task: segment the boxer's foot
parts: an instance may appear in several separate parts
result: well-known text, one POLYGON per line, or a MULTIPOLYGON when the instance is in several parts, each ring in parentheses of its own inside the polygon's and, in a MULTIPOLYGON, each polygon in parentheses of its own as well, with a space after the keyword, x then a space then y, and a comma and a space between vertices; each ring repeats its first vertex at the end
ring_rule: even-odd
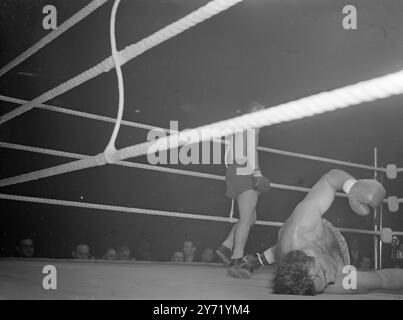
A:
POLYGON ((236 259, 242 261, 237 261, 232 265, 228 268, 228 273, 232 276, 238 278, 249 278, 258 270, 262 267, 262 264, 258 258, 259 257, 254 257, 256 258, 248 259, 250 260, 244 258, 240 259, 236 259))
POLYGON ((239 274, 239 270, 241 266, 246 260, 246 259, 244 256, 243 258, 233 259, 231 259, 231 263, 229 265, 227 269, 228 275, 229 273, 232 277, 241 278, 241 277, 239 274))
POLYGON ((223 245, 219 245, 221 246, 216 250, 216 253, 220 260, 227 266, 231 264, 231 259, 232 251, 227 247, 223 245))

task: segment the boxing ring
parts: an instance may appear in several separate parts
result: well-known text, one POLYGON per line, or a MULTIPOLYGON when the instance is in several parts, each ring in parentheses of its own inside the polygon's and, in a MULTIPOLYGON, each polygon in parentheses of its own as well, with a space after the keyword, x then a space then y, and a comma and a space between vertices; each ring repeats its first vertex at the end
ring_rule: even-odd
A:
POLYGON ((274 273, 274 267, 264 267, 262 271, 255 275, 250 279, 236 279, 229 276, 223 276, 224 268, 218 264, 186 263, 156 262, 139 262, 75 260, 24 260, 0 260, 0 299, 72 299, 76 300, 101 299, 172 300, 263 300, 274 299, 309 300, 313 299, 328 300, 346 299, 351 300, 403 300, 403 291, 391 292, 375 292, 368 294, 343 295, 325 294, 314 296, 277 295, 271 293, 269 282, 274 273), (45 290, 42 285, 44 275, 42 271, 45 265, 53 265, 57 271, 57 288, 53 290, 45 290))
MULTIPOLYGON (((0 147, 70 159, 73 161, 58 166, 1 179, 0 188, 97 166, 109 165, 163 172, 214 180, 225 181, 223 176, 193 171, 125 161, 127 159, 201 142, 226 143, 222 138, 241 130, 253 129, 295 120, 349 107, 403 93, 403 71, 364 81, 330 91, 324 92, 248 114, 181 132, 146 124, 122 120, 124 95, 120 67, 142 53, 240 2, 242 0, 215 0, 138 42, 118 52, 114 38, 114 20, 119 1, 115 1, 111 17, 111 39, 112 55, 100 63, 30 101, 0 94, 0 100, 20 105, 15 109, 0 117, 0 126, 34 108, 66 114, 91 120, 115 124, 112 136, 105 150, 96 155, 80 154, 0 141, 0 147), (117 118, 107 117, 46 104, 50 100, 113 68, 117 71, 119 87, 119 108, 117 118), (116 150, 115 141, 121 125, 148 130, 160 130, 171 135, 154 142, 146 142, 116 150)), ((221 265, 163 263, 159 262, 116 262, 94 261, 40 260, 23 261, 16 259, 1 259, 0 264, 0 298, 89 299, 259 299, 312 299, 312 297, 279 296, 271 295, 267 280, 273 276, 273 268, 266 268, 250 280, 223 277, 224 270, 221 265), (44 265, 55 265, 58 271, 58 290, 47 292, 42 287, 42 269, 44 265)), ((233 204, 229 216, 214 216, 203 213, 198 214, 138 208, 0 193, 0 199, 4 200, 121 212, 234 223, 238 220, 234 216, 233 204)), ((376 179, 381 173, 394 180, 403 169, 391 164, 386 167, 378 167, 377 154, 375 149, 373 165, 356 163, 259 146, 258 151, 262 152, 372 171, 376 179)), ((375 269, 382 266, 379 252, 382 248, 381 238, 387 233, 394 236, 403 236, 403 231, 384 230, 382 223, 382 208, 387 207, 390 212, 397 212, 403 199, 390 195, 375 213, 373 230, 338 228, 341 232, 371 235, 374 239, 375 269)), ((0 70, 0 76, 12 69, 107 1, 94 1, 21 55, 0 70)), ((403 293, 379 293, 365 295, 341 296, 344 299, 403 299, 403 293)), ((272 182, 271 188, 294 192, 309 192, 310 188, 272 182)), ((280 227, 282 222, 256 221, 258 225, 280 227)), ((313 299, 336 299, 340 296, 320 295, 313 299)), ((347 198, 345 194, 337 193, 337 197, 347 198)))

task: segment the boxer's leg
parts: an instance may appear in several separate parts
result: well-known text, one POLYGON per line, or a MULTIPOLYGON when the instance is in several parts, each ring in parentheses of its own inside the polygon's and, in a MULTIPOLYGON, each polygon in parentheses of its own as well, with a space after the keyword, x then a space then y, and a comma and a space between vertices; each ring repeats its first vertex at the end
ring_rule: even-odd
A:
MULTIPOLYGON (((256 218, 255 209, 258 193, 253 190, 253 186, 252 175, 237 175, 237 165, 232 165, 227 168, 226 175, 226 196, 232 199, 236 199, 240 215, 240 221, 234 225, 226 239, 216 251, 217 256, 226 264, 231 264, 231 257, 233 254, 234 244, 236 241, 236 233, 240 224, 242 225, 238 232, 247 229, 246 239, 249 232, 249 226, 246 228, 243 226, 252 225, 256 218), (253 195, 252 198, 256 198, 255 201, 251 201, 251 194, 253 195), (253 215, 249 213, 253 211, 253 215)), ((238 254, 242 259, 244 245, 246 240, 243 241, 242 250, 238 254)))
POLYGON ((243 257, 244 253, 244 249, 248 236, 250 228, 256 221, 256 211, 255 211, 259 193, 252 189, 251 189, 239 194, 238 198, 239 220, 234 231, 234 243, 233 254, 231 259, 238 259, 243 257))
POLYGON ((221 261, 225 264, 228 265, 231 263, 231 259, 234 241, 234 235, 236 227, 236 224, 234 224, 229 234, 226 239, 219 247, 216 251, 216 254, 221 261))
MULTIPOLYGON (((235 232, 237 224, 234 224, 228 236, 222 244, 224 246, 228 248, 232 251, 234 246, 234 242, 235 232)), ((255 210, 251 218, 251 225, 253 225, 255 223, 256 219, 256 210, 255 210)))
POLYGON ((233 250, 234 242, 234 237, 237 224, 235 223, 231 229, 230 233, 229 234, 225 240, 222 244, 224 246, 228 248, 232 251, 233 250))

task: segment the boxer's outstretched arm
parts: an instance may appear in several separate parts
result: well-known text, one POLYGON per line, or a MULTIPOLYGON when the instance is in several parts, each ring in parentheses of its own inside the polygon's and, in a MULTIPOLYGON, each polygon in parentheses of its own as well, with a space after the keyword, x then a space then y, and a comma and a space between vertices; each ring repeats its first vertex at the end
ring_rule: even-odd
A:
POLYGON ((315 184, 311 190, 303 200, 300 204, 303 205, 307 205, 313 207, 320 212, 321 215, 325 213, 333 202, 336 192, 342 190, 344 183, 349 179, 353 178, 351 175, 344 171, 336 169, 333 169, 320 178, 320 180, 315 184))
POLYGON ((382 269, 384 270, 372 271, 357 271, 357 287, 349 289, 344 288, 343 283, 343 276, 337 281, 335 285, 328 286, 325 291, 326 293, 345 294, 359 294, 366 293, 377 290, 399 290, 403 289, 403 269, 382 269))
POLYGON ((316 226, 321 217, 328 209, 334 200, 335 194, 337 191, 342 190, 344 184, 348 179, 353 178, 351 175, 344 171, 336 169, 333 169, 320 178, 320 180, 315 184, 311 190, 298 206, 297 206, 292 215, 292 220, 296 219, 301 227, 304 227, 308 231, 316 226))
MULTIPOLYGON (((374 289, 394 290, 398 290, 403 289, 403 270, 401 269, 382 269, 384 270, 375 271, 374 273, 378 274, 381 280, 381 286, 380 288, 376 288, 374 289)), ((360 280, 360 276, 358 276, 358 281, 360 280)), ((360 273, 359 271, 358 274, 360 273)))

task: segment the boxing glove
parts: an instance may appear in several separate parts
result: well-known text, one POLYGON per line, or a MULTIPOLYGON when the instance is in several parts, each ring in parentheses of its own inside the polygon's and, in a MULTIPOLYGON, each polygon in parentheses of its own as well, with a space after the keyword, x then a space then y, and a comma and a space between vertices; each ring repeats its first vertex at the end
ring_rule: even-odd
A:
POLYGON ((385 197, 386 192, 383 186, 379 182, 375 180, 365 179, 360 179, 353 184, 350 189, 348 193, 349 203, 353 211, 359 215, 364 216, 370 214, 371 208, 375 208, 379 206, 385 197))
POLYGON ((269 191, 270 187, 270 183, 269 179, 268 179, 261 174, 260 170, 256 170, 253 175, 253 189, 262 193, 269 191))

